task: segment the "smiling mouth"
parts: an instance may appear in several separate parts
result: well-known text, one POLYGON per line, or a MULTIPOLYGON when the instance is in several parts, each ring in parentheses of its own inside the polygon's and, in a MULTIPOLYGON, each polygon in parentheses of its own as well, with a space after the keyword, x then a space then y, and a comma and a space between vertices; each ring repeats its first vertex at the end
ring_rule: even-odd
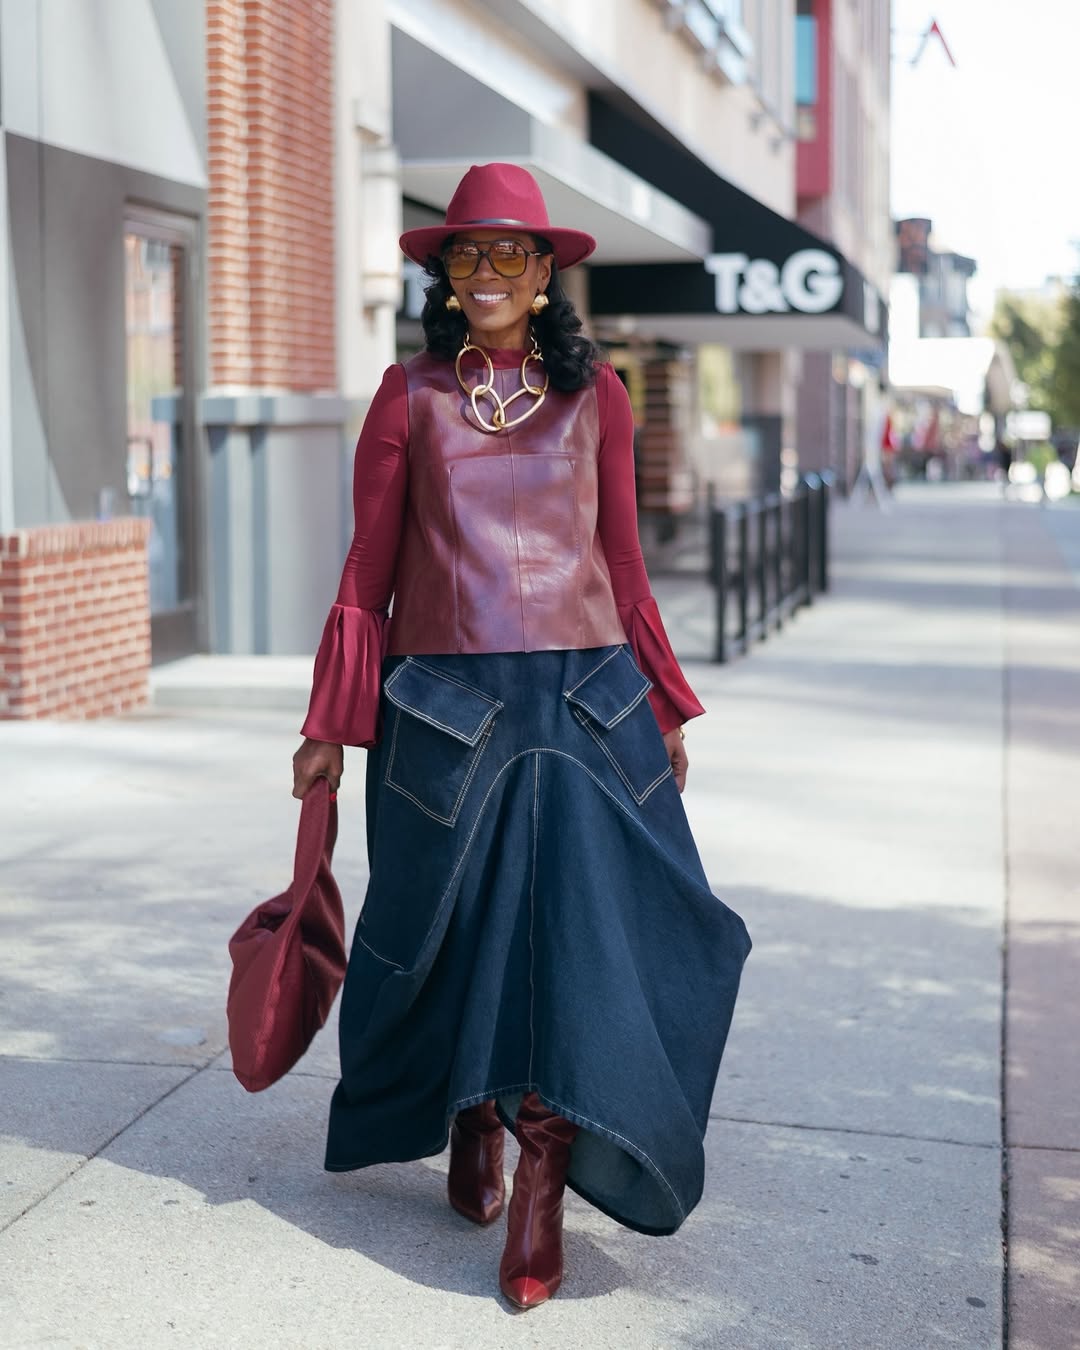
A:
POLYGON ((492 293, 474 292, 470 292, 470 298, 479 305, 487 307, 492 307, 504 301, 509 299, 510 291, 501 291, 492 293))

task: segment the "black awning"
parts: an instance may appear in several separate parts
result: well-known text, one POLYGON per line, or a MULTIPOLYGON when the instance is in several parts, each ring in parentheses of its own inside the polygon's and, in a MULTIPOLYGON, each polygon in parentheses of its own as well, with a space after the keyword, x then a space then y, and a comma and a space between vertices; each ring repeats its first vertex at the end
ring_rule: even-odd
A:
POLYGON ((676 342, 720 342, 742 349, 770 349, 787 346, 833 350, 871 347, 884 340, 886 313, 880 295, 851 264, 835 251, 815 246, 779 259, 741 253, 711 255, 703 263, 592 267, 589 271, 590 313, 601 326, 604 319, 619 319, 622 332, 631 331, 676 342))
POLYGON ((590 98, 590 133, 593 143, 702 217, 713 229, 713 251, 702 264, 692 263, 594 267, 590 269, 590 306, 596 320, 617 317, 629 324, 640 317, 642 331, 676 340, 719 341, 746 348, 793 346, 832 348, 872 346, 884 341, 886 312, 881 295, 835 247, 726 180, 655 124, 645 125, 596 92, 590 98))

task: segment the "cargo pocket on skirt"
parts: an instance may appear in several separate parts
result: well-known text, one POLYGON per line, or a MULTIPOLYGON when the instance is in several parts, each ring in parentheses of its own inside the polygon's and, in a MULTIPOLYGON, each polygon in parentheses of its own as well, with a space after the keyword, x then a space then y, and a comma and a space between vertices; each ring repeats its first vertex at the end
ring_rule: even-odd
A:
POLYGON ((646 697, 652 686, 625 648, 619 647, 564 695, 575 717, 602 750, 622 782, 639 805, 672 773, 667 751, 646 697))
POLYGON ((454 825, 497 716, 504 703, 408 656, 386 681, 383 692, 394 710, 385 774, 385 784, 402 794, 431 818, 449 827, 454 825))

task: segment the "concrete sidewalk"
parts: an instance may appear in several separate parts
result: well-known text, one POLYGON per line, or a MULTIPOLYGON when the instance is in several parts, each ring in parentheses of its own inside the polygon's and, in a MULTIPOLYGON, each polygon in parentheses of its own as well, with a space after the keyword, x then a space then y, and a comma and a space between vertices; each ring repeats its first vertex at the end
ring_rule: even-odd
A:
MULTIPOLYGON (((494 1295, 502 1226, 476 1232, 444 1204, 446 1158, 335 1177, 320 1171, 326 1107, 336 1071, 332 1030, 283 1084, 250 1098, 229 1073, 223 1012, 229 932, 254 902, 285 884, 296 816, 289 792, 299 674, 265 669, 261 710, 249 676, 204 674, 203 707, 164 703, 140 717, 87 725, 0 724, 0 1347, 373 1347, 390 1350, 499 1346, 874 1350, 1004 1346, 1025 1350, 1080 1347, 1080 916, 1077 911, 1076 751, 1080 750, 1080 511, 1001 503, 983 490, 943 487, 904 495, 892 515, 838 510, 835 591, 745 660, 723 669, 691 661, 686 671, 712 715, 691 726, 689 811, 714 888, 743 914, 755 940, 707 1139, 706 1199, 677 1236, 660 1242, 626 1233, 573 1197, 567 1207, 567 1284, 548 1308, 516 1317, 494 1295), (1003 1176, 1008 1178, 1007 1283, 1002 1240, 1003 1176)), ((353 923, 365 882, 361 753, 348 760, 337 869, 353 923)), ((664 579, 656 589, 681 648, 708 641, 704 591, 664 579)))

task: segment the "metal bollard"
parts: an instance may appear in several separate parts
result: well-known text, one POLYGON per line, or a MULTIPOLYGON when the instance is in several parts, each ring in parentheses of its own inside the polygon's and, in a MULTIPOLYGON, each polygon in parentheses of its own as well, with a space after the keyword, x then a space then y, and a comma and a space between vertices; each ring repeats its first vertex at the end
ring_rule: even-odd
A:
POLYGON ((773 520, 773 550, 770 558, 773 576, 773 592, 775 599, 775 627, 779 630, 783 625, 784 602, 785 596, 783 586, 783 500, 778 495, 774 500, 771 513, 773 520))
POLYGON ((813 601, 813 590, 811 582, 811 528, 810 524, 811 494, 808 482, 804 480, 799 489, 798 504, 799 533, 798 544, 798 571, 803 604, 810 605, 813 601))
POLYGON ((830 489, 835 476, 827 470, 821 477, 820 512, 820 533, 819 538, 821 591, 825 594, 829 589, 829 511, 830 489))
POLYGON ((720 664, 729 661, 733 643, 745 655, 754 639, 765 640, 772 626, 779 630, 790 615, 829 588, 829 497, 834 475, 807 473, 789 499, 777 493, 718 507, 711 485, 708 494, 708 577, 716 588, 714 660, 720 664), (729 634, 729 606, 733 601, 738 606, 737 623, 729 634))
POLYGON ((749 605, 749 515, 747 506, 744 502, 738 509, 738 537, 737 541, 739 604, 739 628, 738 633, 741 651, 745 654, 749 647, 749 628, 750 624, 749 605))
POLYGON ((807 502, 806 515, 807 535, 805 544, 807 591, 808 602, 812 604, 814 595, 821 589, 819 570, 821 557, 820 550, 820 526, 821 478, 815 473, 808 473, 804 479, 807 490, 807 502))
POLYGON ((715 593, 715 631, 714 660, 719 663, 725 663, 727 659, 727 602, 729 586, 727 559, 728 536, 726 511, 714 507, 711 514, 711 570, 715 593))

